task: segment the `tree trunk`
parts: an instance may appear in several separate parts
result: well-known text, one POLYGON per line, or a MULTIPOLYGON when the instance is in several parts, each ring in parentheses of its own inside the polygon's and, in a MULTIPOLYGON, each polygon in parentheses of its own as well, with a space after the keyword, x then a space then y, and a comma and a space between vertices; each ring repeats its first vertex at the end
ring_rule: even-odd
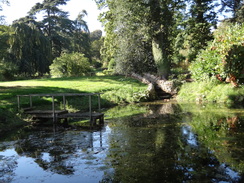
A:
POLYGON ((170 61, 167 55, 164 50, 163 39, 159 39, 164 36, 160 35, 157 35, 159 36, 153 38, 152 43, 152 49, 154 60, 156 64, 158 72, 159 77, 164 80, 167 80, 170 73, 170 61))

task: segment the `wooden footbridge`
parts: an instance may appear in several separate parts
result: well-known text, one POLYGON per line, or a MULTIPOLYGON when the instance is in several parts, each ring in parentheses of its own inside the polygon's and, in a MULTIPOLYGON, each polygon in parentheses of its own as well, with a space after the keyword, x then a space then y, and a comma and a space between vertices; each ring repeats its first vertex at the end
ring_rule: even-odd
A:
POLYGON ((36 119, 52 119, 53 123, 57 123, 57 121, 61 119, 65 119, 67 121, 68 118, 85 118, 90 120, 90 124, 91 126, 96 125, 97 118, 98 120, 99 118, 99 123, 101 126, 104 122, 104 113, 101 113, 100 94, 102 93, 58 93, 54 94, 37 94, 21 95, 17 95, 18 109, 22 109, 26 115, 27 114, 28 114, 32 116, 36 119), (85 96, 89 98, 89 111, 85 112, 76 112, 72 113, 67 110, 66 107, 66 97, 77 97, 80 96, 85 96), (50 110, 37 110, 33 105, 33 97, 48 97, 52 98, 52 109, 50 110), (55 109, 55 98, 57 98, 58 97, 62 97, 63 99, 63 109, 59 110, 55 109), (92 96, 96 96, 98 101, 98 112, 93 112, 92 105, 92 96), (29 107, 25 108, 21 108, 21 98, 24 97, 28 97, 29 99, 29 107))

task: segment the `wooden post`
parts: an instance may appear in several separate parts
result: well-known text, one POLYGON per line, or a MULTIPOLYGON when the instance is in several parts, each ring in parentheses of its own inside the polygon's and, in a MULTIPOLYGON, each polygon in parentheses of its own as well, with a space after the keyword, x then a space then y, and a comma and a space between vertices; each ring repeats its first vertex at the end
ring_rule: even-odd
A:
POLYGON ((20 96, 18 94, 17 98, 18 106, 18 110, 20 110, 20 96))
POLYGON ((32 96, 31 95, 29 96, 30 100, 30 108, 32 108, 32 96))
POLYGON ((98 94, 98 110, 100 113, 101 109, 100 98, 100 94, 98 94))
POLYGON ((53 95, 52 98, 52 104, 53 118, 53 123, 56 123, 55 108, 54 97, 53 95))
POLYGON ((90 119, 90 123, 93 127, 92 117, 92 113, 91 100, 91 95, 89 95, 89 115, 90 119))
POLYGON ((65 95, 63 95, 63 105, 65 111, 66 109, 66 102, 65 95))

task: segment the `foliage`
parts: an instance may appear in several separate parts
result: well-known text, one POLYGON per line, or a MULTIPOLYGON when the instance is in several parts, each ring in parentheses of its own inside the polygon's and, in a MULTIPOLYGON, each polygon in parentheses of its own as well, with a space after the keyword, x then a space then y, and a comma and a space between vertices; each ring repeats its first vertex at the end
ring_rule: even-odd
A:
POLYGON ((196 61, 190 66, 190 70, 194 79, 199 80, 205 80, 214 76, 215 77, 216 75, 223 80, 229 76, 233 76, 237 78, 244 77, 242 76, 244 68, 244 66, 242 62, 244 58, 244 47, 243 43, 244 37, 244 26, 236 24, 234 25, 222 24, 214 33, 214 40, 208 44, 208 47, 200 53, 197 57, 196 61))
POLYGON ((85 57, 84 54, 78 53, 73 53, 71 54, 64 54, 54 60, 52 65, 50 67, 50 71, 52 76, 55 77, 63 77, 80 76, 84 75, 91 71, 90 64, 88 58, 85 57))
POLYGON ((8 26, 0 25, 0 80, 11 80, 17 72, 17 68, 15 63, 12 61, 11 56, 7 51, 10 45, 9 44, 9 39, 12 33, 12 31, 10 27, 8 26))
POLYGON ((244 87, 237 88, 233 88, 231 85, 227 85, 219 82, 219 81, 214 80, 212 81, 206 81, 187 83, 183 84, 178 94, 177 99, 179 101, 189 101, 198 103, 207 102, 211 102, 226 103, 229 105, 237 104, 241 104, 244 100, 244 87))
POLYGON ((92 42, 96 40, 100 40, 102 36, 102 31, 100 30, 96 30, 90 33, 90 41, 92 42))
POLYGON ((103 38, 101 38, 97 40, 93 40, 91 43, 91 51, 93 59, 97 60, 98 61, 102 60, 101 59, 101 56, 100 51, 104 42, 103 38))
POLYGON ((89 36, 89 30, 86 21, 84 21, 84 17, 88 14, 87 13, 84 9, 83 11, 79 13, 78 17, 76 19, 73 23, 74 25, 73 30, 71 30, 72 34, 68 36, 71 36, 72 47, 71 47, 67 49, 68 51, 79 52, 85 54, 85 56, 91 60, 91 48, 89 36))
POLYGON ((14 21, 11 27, 12 28, 11 32, 4 29, 2 25, 1 28, 5 33, 1 36, 2 40, 0 53, 2 69, 1 67, 2 78, 6 77, 10 78, 9 74, 11 74, 11 79, 14 74, 20 77, 25 77, 42 76, 47 73, 49 73, 49 67, 55 57, 57 57, 64 53, 78 52, 83 53, 91 60, 91 52, 89 37, 89 31, 86 23, 83 19, 87 14, 84 10, 79 14, 75 20, 70 20, 68 17, 68 13, 59 8, 63 5, 66 5, 68 0, 45 0, 41 3, 37 3, 32 7, 27 16, 14 21), (37 15, 41 15, 43 18, 37 21, 37 15))
POLYGON ((180 62, 184 61, 187 63, 194 61, 194 60, 201 49, 203 49, 207 46, 207 42, 213 39, 211 31, 216 25, 217 21, 217 15, 215 11, 215 1, 209 0, 189 0, 189 10, 185 7, 187 13, 181 15, 178 20, 179 28, 178 33, 175 40, 174 47, 174 53, 175 61, 179 63, 180 62))
POLYGON ((42 75, 49 72, 49 68, 48 67, 51 61, 51 48, 49 42, 49 41, 36 26, 36 25, 30 23, 30 24, 21 23, 15 22, 12 26, 12 28, 14 32, 15 33, 11 35, 10 40, 10 53, 14 56, 13 59, 18 69, 18 74, 22 74, 25 76, 32 76, 36 74, 41 75, 42 75))
POLYGON ((16 65, 15 64, 11 62, 6 62, 5 60, 1 60, 3 61, 0 61, 0 81, 11 80, 14 78, 14 74, 16 74, 18 70, 16 65))
POLYGON ((236 14, 236 20, 235 18, 236 22, 243 23, 244 23, 244 5, 242 5, 242 7, 238 9, 238 10, 236 14))
POLYGON ((50 41, 50 42, 52 49, 52 54, 53 58, 60 56, 63 50, 65 49, 69 50, 69 46, 70 40, 69 38, 72 32, 73 25, 73 21, 71 21, 68 17, 68 13, 64 11, 59 8, 60 5, 66 5, 68 0, 45 0, 41 3, 37 3, 33 6, 29 12, 29 16, 32 20, 31 21, 35 20, 36 19, 36 15, 40 13, 43 13, 43 19, 40 23, 39 25, 41 30, 42 30, 44 35, 47 36, 50 41))
POLYGON ((170 34, 172 23, 172 16, 173 12, 176 7, 177 2, 169 1, 154 0, 145 2, 135 1, 137 0, 130 1, 128 0, 124 1, 118 0, 120 1, 99 1, 100 6, 108 6, 109 10, 102 15, 101 19, 105 25, 106 36, 104 42, 104 46, 102 50, 103 55, 108 64, 114 57, 116 65, 115 71, 119 73, 142 72, 155 72, 155 66, 156 64, 159 75, 163 74, 168 75, 171 58, 170 57, 170 34), (153 52, 153 49, 158 51, 153 52), (151 43, 154 42, 154 45, 151 43))

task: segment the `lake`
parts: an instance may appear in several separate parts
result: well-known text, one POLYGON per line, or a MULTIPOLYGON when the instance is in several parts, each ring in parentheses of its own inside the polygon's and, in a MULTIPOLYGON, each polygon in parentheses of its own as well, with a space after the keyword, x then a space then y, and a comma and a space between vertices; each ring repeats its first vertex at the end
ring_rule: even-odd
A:
POLYGON ((244 109, 240 107, 230 109, 222 105, 214 104, 186 104, 155 102, 135 105, 120 106, 104 111, 107 119, 101 130, 84 130, 72 127, 68 128, 57 127, 56 131, 50 126, 38 126, 20 129, 16 132, 0 137, 0 183, 28 183, 38 182, 51 183, 55 182, 64 183, 68 182, 77 183, 119 182, 126 183, 138 182, 142 183, 173 182, 244 182, 244 109))

